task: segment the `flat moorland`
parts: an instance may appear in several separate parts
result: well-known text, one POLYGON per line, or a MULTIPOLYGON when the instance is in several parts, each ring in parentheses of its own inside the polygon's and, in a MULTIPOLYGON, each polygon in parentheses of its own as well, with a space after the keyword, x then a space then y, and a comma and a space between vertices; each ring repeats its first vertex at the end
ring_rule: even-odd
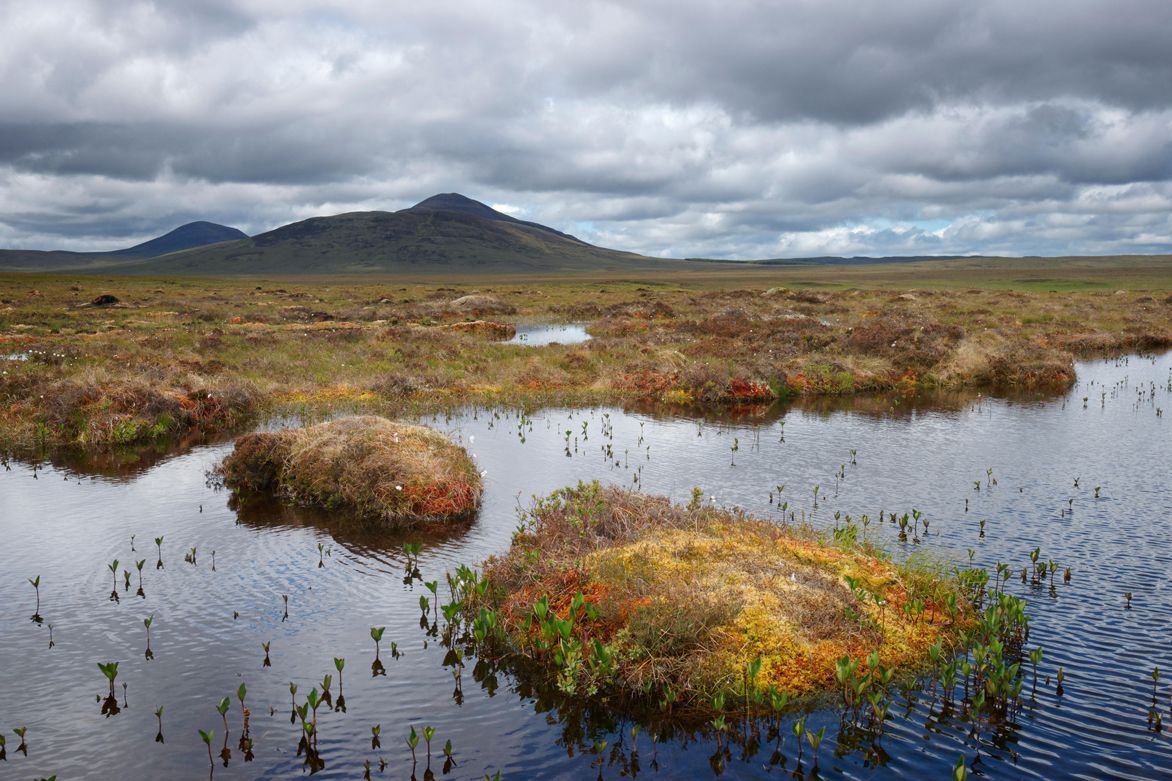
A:
POLYGON ((931 387, 1034 387, 1070 383, 1074 358, 1172 346, 1172 258, 979 259, 856 266, 781 267, 656 273, 454 277, 226 279, 104 277, 85 275, 0 275, 0 445, 17 447, 40 443, 92 446, 143 441, 195 429, 233 427, 258 414, 310 411, 418 412, 467 403, 531 405, 652 401, 680 405, 737 403, 797 395, 840 394, 931 387), (592 338, 585 343, 536 347, 499 341, 517 323, 584 322, 592 338))

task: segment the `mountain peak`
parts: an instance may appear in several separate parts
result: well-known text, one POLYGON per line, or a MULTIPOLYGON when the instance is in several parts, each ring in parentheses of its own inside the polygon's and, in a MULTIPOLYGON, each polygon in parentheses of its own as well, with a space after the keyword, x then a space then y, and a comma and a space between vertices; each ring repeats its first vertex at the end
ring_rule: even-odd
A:
POLYGON ((163 235, 132 247, 108 253, 114 255, 145 257, 152 257, 180 250, 226 241, 244 239, 248 236, 237 229, 206 221, 196 221, 181 226, 163 235))
POLYGON ((448 211, 456 211, 475 214, 496 219, 506 218, 508 217, 485 204, 455 192, 437 194, 425 199, 411 207, 408 211, 425 210, 448 211))

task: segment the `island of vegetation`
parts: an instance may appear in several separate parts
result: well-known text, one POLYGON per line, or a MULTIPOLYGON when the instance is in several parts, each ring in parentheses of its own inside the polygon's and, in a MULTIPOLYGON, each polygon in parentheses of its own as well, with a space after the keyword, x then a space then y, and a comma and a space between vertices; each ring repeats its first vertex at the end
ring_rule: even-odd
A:
POLYGON ((656 700, 662 708, 709 715, 737 701, 761 704, 833 693, 849 686, 859 700, 873 679, 875 689, 885 687, 897 673, 923 669, 958 645, 958 636, 978 624, 976 593, 960 578, 889 560, 861 538, 860 525, 848 519, 830 535, 750 517, 708 504, 698 489, 688 506, 596 483, 558 490, 526 511, 508 553, 486 561, 480 595, 468 601, 477 621, 490 627, 514 656, 537 665, 566 694, 613 695, 627 701, 656 700))
POLYGON ((220 469, 225 484, 237 491, 274 492, 299 503, 349 511, 362 518, 389 523, 452 520, 470 516, 478 507, 482 488, 481 477, 468 454, 444 436, 424 426, 404 424, 375 416, 350 416, 298 429, 248 434, 237 439, 233 452, 225 459, 220 469))

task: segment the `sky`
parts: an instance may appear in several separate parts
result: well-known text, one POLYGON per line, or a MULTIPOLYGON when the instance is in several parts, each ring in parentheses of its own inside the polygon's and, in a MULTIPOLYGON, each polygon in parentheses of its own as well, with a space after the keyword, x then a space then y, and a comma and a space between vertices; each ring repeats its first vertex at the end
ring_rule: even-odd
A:
POLYGON ((1164 0, 723 0, 399 2, 392 0, 0 0, 0 247, 100 250, 130 245, 198 218, 229 224, 253 234, 308 217, 349 211, 402 209, 438 192, 457 192, 601 245, 658 256, 744 258, 850 255, 962 254, 1043 255, 1172 252, 1172 4, 1164 0))

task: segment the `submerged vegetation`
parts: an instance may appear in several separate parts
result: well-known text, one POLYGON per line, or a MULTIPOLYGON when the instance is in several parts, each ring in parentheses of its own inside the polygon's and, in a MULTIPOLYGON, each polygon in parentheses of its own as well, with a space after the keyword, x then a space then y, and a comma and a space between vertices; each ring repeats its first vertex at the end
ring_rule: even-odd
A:
POLYGON ((482 487, 480 474, 466 452, 439 433, 422 426, 399 423, 375 416, 353 416, 298 429, 250 434, 240 437, 220 469, 226 485, 242 491, 275 491, 295 501, 336 509, 348 509, 363 517, 386 522, 445 520, 466 517, 478 507, 482 487))
POLYGON ((861 675, 883 670, 916 669, 928 663, 930 647, 954 647, 960 632, 974 625, 973 607, 961 582, 887 560, 861 540, 860 530, 850 526, 826 540, 807 528, 784 527, 705 505, 699 492, 688 507, 595 483, 560 490, 536 503, 525 515, 508 553, 485 564, 486 594, 470 604, 492 610, 494 618, 477 617, 499 627, 511 650, 553 670, 560 688, 567 693, 609 692, 631 700, 658 700, 662 707, 696 711, 721 710, 726 695, 761 708, 768 694, 794 698, 830 693, 843 682, 841 664, 861 675))

